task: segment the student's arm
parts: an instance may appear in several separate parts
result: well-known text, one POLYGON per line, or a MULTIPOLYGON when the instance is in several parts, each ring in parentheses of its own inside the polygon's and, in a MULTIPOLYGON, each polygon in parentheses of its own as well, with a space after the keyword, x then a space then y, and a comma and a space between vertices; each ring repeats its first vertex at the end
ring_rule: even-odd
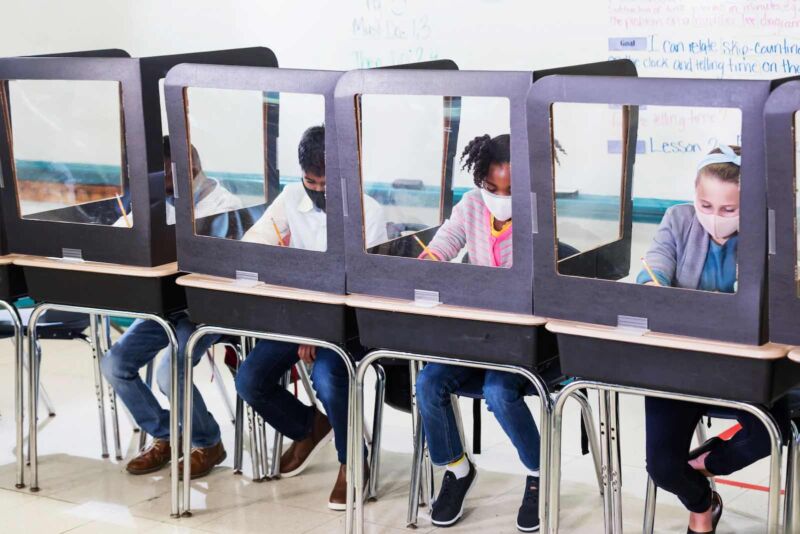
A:
MULTIPOLYGON (((677 228, 674 208, 669 208, 666 212, 647 252, 645 258, 659 282, 663 286, 671 286, 675 277, 677 262, 677 245, 681 235, 677 228)), ((653 283, 652 279, 644 268, 637 276, 636 282, 640 284, 653 283)))
MULTIPOLYGON (((428 245, 429 250, 437 256, 441 261, 448 261, 456 257, 466 244, 466 232, 465 228, 467 207, 463 199, 452 210, 451 217, 444 222, 428 245)), ((424 251, 420 258, 428 257, 424 251)))
POLYGON ((275 230, 276 224, 285 244, 288 245, 288 241, 289 227, 285 209, 286 195, 282 191, 259 219, 243 236, 242 241, 272 245, 279 245, 278 236, 275 230))

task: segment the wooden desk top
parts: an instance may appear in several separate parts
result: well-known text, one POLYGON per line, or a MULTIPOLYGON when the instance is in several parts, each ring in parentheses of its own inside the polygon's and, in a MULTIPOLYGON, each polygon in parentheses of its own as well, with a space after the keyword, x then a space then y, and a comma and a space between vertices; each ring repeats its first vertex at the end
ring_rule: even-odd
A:
POLYGON ((531 315, 494 311, 485 309, 473 308, 441 304, 431 307, 419 306, 412 301, 406 300, 357 294, 347 295, 347 304, 352 307, 400 313, 490 322, 529 326, 542 326, 548 321, 544 318, 531 315))
POLYGON ((777 359, 786 357, 790 350, 791 346, 769 343, 759 346, 755 346, 653 332, 648 332, 641 334, 609 326, 558 320, 549 320, 546 327, 550 331, 559 334, 566 334, 615 341, 667 348, 697 351, 732 356, 759 359, 777 359))
POLYGON ((10 255, 0 256, 0 266, 13 264, 14 262, 18 257, 16 254, 8 254, 10 255))
POLYGON ((318 303, 322 304, 345 305, 345 295, 341 295, 282 286, 270 285, 260 282, 254 285, 246 285, 234 279, 200 274, 188 274, 177 279, 177 284, 181 286, 249 295, 318 303))
POLYGON ((159 278, 169 276, 178 273, 177 262, 170 263, 154 267, 145 267, 85 261, 74 261, 43 257, 21 255, 12 260, 15 265, 26 267, 32 267, 104 274, 150 278, 159 278))
POLYGON ((789 351, 788 356, 791 360, 795 362, 800 363, 800 347, 794 347, 789 351))

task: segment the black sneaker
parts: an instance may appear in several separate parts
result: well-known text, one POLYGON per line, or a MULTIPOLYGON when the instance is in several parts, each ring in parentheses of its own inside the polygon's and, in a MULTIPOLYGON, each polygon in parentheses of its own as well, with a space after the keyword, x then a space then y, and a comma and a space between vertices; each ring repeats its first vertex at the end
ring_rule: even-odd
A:
POLYGON ((526 486, 523 500, 518 512, 517 525, 518 530, 522 532, 533 532, 539 530, 539 477, 528 476, 526 480, 526 486))
POLYGON ((432 506, 431 516, 431 520, 434 525, 441 527, 447 527, 453 525, 462 517, 465 499, 474 484, 477 477, 477 472, 473 464, 469 461, 469 474, 459 480, 451 471, 446 471, 444 475, 440 491, 432 506))

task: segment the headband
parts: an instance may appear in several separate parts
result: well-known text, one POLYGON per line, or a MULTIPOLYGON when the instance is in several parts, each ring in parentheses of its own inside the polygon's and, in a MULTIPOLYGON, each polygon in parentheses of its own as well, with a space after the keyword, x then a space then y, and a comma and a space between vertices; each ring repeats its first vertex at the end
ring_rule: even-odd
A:
POLYGON ((741 156, 736 154, 734 150, 729 145, 721 145, 717 148, 721 149, 721 153, 714 153, 706 155, 699 163, 697 167, 698 172, 708 165, 723 163, 730 163, 740 167, 741 165, 741 156))

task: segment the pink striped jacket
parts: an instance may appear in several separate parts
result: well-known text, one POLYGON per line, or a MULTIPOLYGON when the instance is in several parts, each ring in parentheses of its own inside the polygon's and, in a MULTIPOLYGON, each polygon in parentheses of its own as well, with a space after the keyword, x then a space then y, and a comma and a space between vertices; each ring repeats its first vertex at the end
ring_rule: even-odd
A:
POLYGON ((473 189, 466 193, 454 208, 449 219, 444 222, 429 245, 429 249, 441 259, 447 261, 454 259, 465 246, 467 250, 470 264, 489 266, 512 267, 512 224, 505 228, 497 235, 493 235, 491 214, 483 201, 479 189, 473 189))

